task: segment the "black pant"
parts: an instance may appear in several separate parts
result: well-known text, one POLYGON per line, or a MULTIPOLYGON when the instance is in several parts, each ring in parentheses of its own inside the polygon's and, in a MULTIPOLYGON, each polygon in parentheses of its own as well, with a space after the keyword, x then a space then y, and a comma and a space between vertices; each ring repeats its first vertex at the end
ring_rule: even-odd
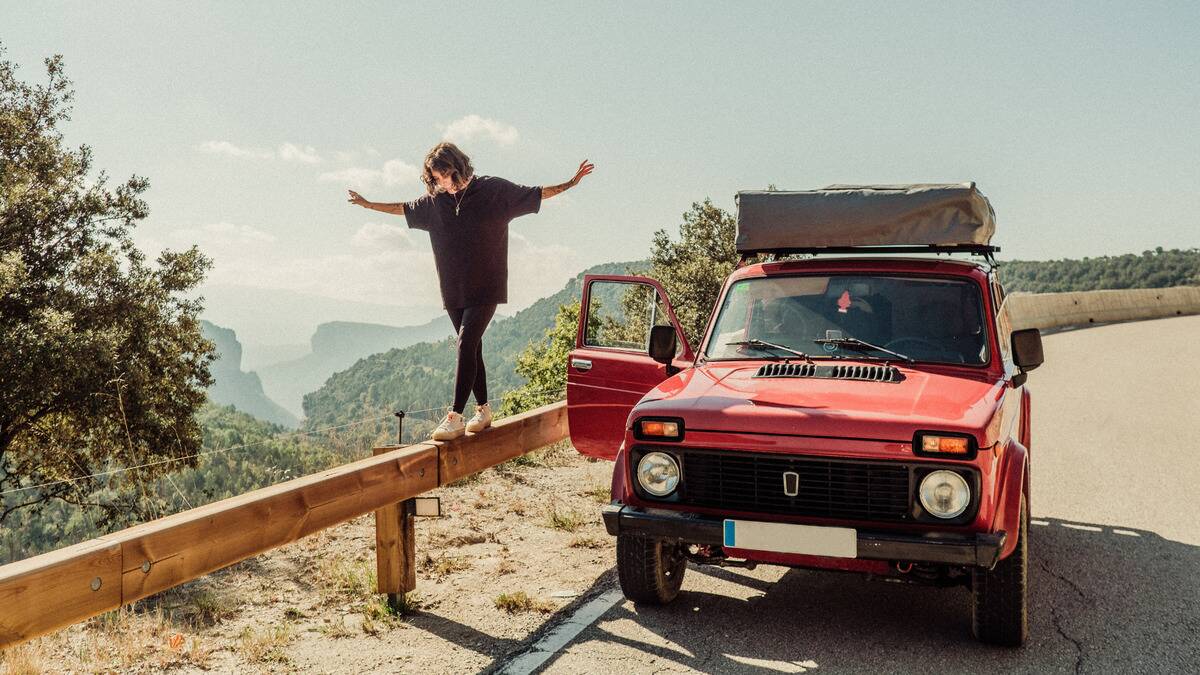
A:
POLYGON ((455 380, 455 393, 453 411, 462 414, 469 396, 473 391, 477 404, 481 405, 488 402, 486 375, 482 351, 482 337, 496 310, 496 304, 447 309, 457 334, 457 362, 455 380))

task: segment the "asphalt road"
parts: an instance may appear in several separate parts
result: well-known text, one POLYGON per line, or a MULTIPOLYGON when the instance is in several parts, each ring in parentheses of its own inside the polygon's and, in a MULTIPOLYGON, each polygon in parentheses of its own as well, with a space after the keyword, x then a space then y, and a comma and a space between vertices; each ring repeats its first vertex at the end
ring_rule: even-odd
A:
MULTIPOLYGON (((1034 397, 1032 523, 1030 530, 1031 639, 1022 650, 982 646, 971 638, 969 596, 963 588, 939 589, 869 581, 856 575, 762 567, 752 571, 689 567, 681 596, 667 608, 637 608, 622 599, 593 621, 535 669, 547 673, 606 673, 719 672, 723 673, 838 672, 1200 672, 1200 420, 1200 315, 1061 332, 1045 336, 1046 363, 1029 378, 1034 397)), ((597 584, 596 592, 612 589, 611 575, 597 584)))

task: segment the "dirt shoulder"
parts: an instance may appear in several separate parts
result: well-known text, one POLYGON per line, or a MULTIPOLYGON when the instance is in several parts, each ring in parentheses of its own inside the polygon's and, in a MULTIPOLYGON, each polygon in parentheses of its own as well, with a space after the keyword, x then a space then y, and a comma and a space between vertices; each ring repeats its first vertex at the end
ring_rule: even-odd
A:
POLYGON ((615 541, 604 532, 598 508, 607 502, 612 463, 587 461, 564 442, 432 493, 442 498, 443 518, 417 520, 418 585, 402 615, 391 611, 375 592, 374 518, 368 515, 233 566, 160 595, 47 636, 2 654, 0 672, 337 672, 476 672, 523 648, 530 638, 561 612, 610 583, 615 541))

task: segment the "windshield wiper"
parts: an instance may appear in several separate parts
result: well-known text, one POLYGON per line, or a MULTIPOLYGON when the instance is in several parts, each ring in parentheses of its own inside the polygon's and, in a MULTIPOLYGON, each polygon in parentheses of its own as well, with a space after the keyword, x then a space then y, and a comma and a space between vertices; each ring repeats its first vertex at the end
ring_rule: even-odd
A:
POLYGON ((851 337, 844 337, 840 338, 831 338, 815 339, 814 342, 823 345, 830 344, 862 351, 869 349, 885 353, 909 362, 914 362, 913 358, 903 354, 851 337))
POLYGON ((787 352, 804 359, 812 364, 812 360, 806 353, 784 346, 756 339, 747 340, 730 342, 724 343, 728 346, 747 346, 756 347, 760 349, 769 348, 787 352))

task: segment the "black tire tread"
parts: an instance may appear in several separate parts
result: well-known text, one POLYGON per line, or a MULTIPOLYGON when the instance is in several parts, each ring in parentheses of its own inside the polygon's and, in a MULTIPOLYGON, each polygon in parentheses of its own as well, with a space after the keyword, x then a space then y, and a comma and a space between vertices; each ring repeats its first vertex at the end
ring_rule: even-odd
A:
POLYGON ((1028 635, 1028 589, 1027 585, 1028 555, 1028 511, 1023 497, 1020 504, 1021 512, 1017 547, 1010 556, 999 562, 993 570, 975 569, 972 577, 973 609, 972 631, 976 638, 985 643, 1003 646, 1016 647, 1023 645, 1028 635))
POLYGON ((668 547, 680 545, 675 542, 656 540, 622 533, 617 539, 618 576, 623 593, 626 598, 636 603, 662 605, 671 602, 678 595, 686 567, 686 559, 679 555, 674 566, 668 567, 667 557, 668 547))

